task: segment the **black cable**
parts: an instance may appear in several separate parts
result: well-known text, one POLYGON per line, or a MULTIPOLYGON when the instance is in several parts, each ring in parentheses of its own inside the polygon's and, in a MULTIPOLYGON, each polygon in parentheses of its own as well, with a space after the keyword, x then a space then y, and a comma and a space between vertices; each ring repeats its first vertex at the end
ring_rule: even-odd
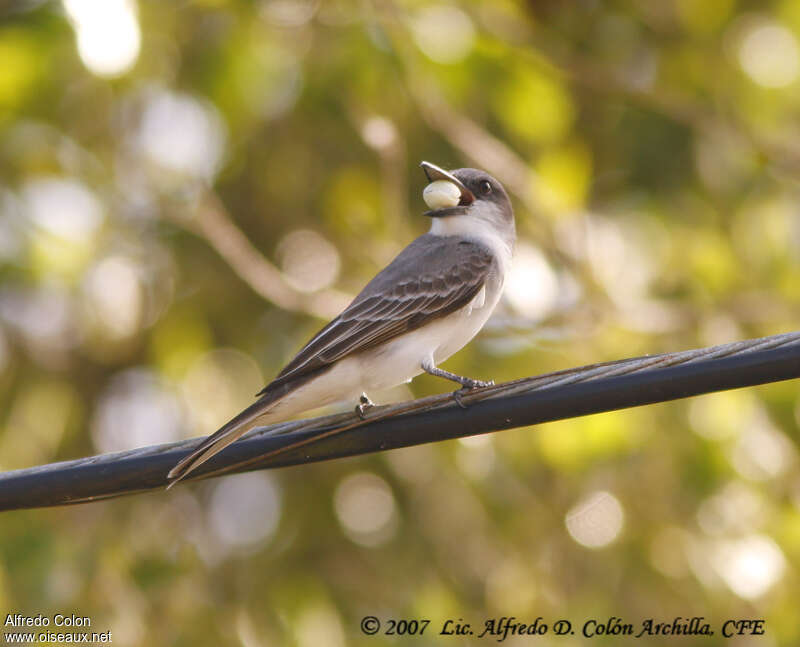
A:
MULTIPOLYGON (((578 368, 523 379, 468 393, 462 399, 468 408, 462 410, 449 394, 369 410, 366 422, 349 413, 277 425, 252 432, 203 465, 188 480, 247 470, 288 466, 408 446, 704 394, 800 377, 800 331, 702 349, 630 359, 578 368), (304 445, 322 432, 331 434, 326 437, 304 445)), ((196 439, 13 471, 0 474, 0 511, 87 502, 166 486, 166 472, 196 443, 196 439)))

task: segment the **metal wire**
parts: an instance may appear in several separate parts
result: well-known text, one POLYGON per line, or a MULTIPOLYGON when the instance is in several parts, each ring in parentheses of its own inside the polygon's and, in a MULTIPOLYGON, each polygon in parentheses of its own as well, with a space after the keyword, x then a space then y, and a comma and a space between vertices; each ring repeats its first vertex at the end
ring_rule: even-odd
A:
MULTIPOLYGON (((201 467, 189 480, 248 470, 289 466, 490 432, 544 422, 800 377, 800 331, 701 349, 615 361, 530 377, 469 392, 462 397, 466 410, 458 406, 450 393, 369 410, 366 421, 350 413, 274 425, 254 430, 201 467)), ((197 441, 191 440, 13 471, 0 474, 0 511, 94 501, 166 486, 166 473, 197 441)))

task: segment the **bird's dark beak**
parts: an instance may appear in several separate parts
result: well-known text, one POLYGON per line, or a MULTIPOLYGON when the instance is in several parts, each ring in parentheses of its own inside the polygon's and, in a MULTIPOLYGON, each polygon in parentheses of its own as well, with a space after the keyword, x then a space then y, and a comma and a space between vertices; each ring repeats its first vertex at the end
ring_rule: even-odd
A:
POLYGON ((426 161, 422 161, 420 165, 425 173, 429 182, 440 180, 445 180, 454 184, 459 188, 461 196, 459 206, 467 206, 475 201, 475 195, 458 179, 454 175, 435 165, 426 161))

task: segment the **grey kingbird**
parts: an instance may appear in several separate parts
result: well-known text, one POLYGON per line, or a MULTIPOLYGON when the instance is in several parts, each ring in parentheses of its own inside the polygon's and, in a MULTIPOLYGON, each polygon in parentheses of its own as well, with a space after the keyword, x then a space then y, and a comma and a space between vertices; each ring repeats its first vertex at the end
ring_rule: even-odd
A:
POLYGON ((497 304, 511 261, 515 237, 513 210, 506 191, 498 181, 483 171, 465 168, 449 172, 425 161, 421 166, 430 182, 423 193, 433 223, 429 231, 412 242, 358 294, 349 306, 310 340, 269 385, 257 394, 258 400, 205 439, 169 472, 168 479, 178 481, 255 426, 279 421, 330 403, 361 398, 358 412, 371 403, 364 392, 399 385, 424 372, 458 382, 464 390, 491 384, 438 369, 438 365, 467 344, 484 325, 497 304))

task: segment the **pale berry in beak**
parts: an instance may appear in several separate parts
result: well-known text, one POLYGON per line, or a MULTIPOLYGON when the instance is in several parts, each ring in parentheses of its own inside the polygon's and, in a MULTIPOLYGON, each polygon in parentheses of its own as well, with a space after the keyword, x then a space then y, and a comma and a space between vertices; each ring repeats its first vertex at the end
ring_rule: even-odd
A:
POLYGON ((433 210, 457 206, 461 199, 461 191, 458 186, 451 182, 446 180, 437 180, 427 185, 423 192, 423 198, 428 207, 433 210))

